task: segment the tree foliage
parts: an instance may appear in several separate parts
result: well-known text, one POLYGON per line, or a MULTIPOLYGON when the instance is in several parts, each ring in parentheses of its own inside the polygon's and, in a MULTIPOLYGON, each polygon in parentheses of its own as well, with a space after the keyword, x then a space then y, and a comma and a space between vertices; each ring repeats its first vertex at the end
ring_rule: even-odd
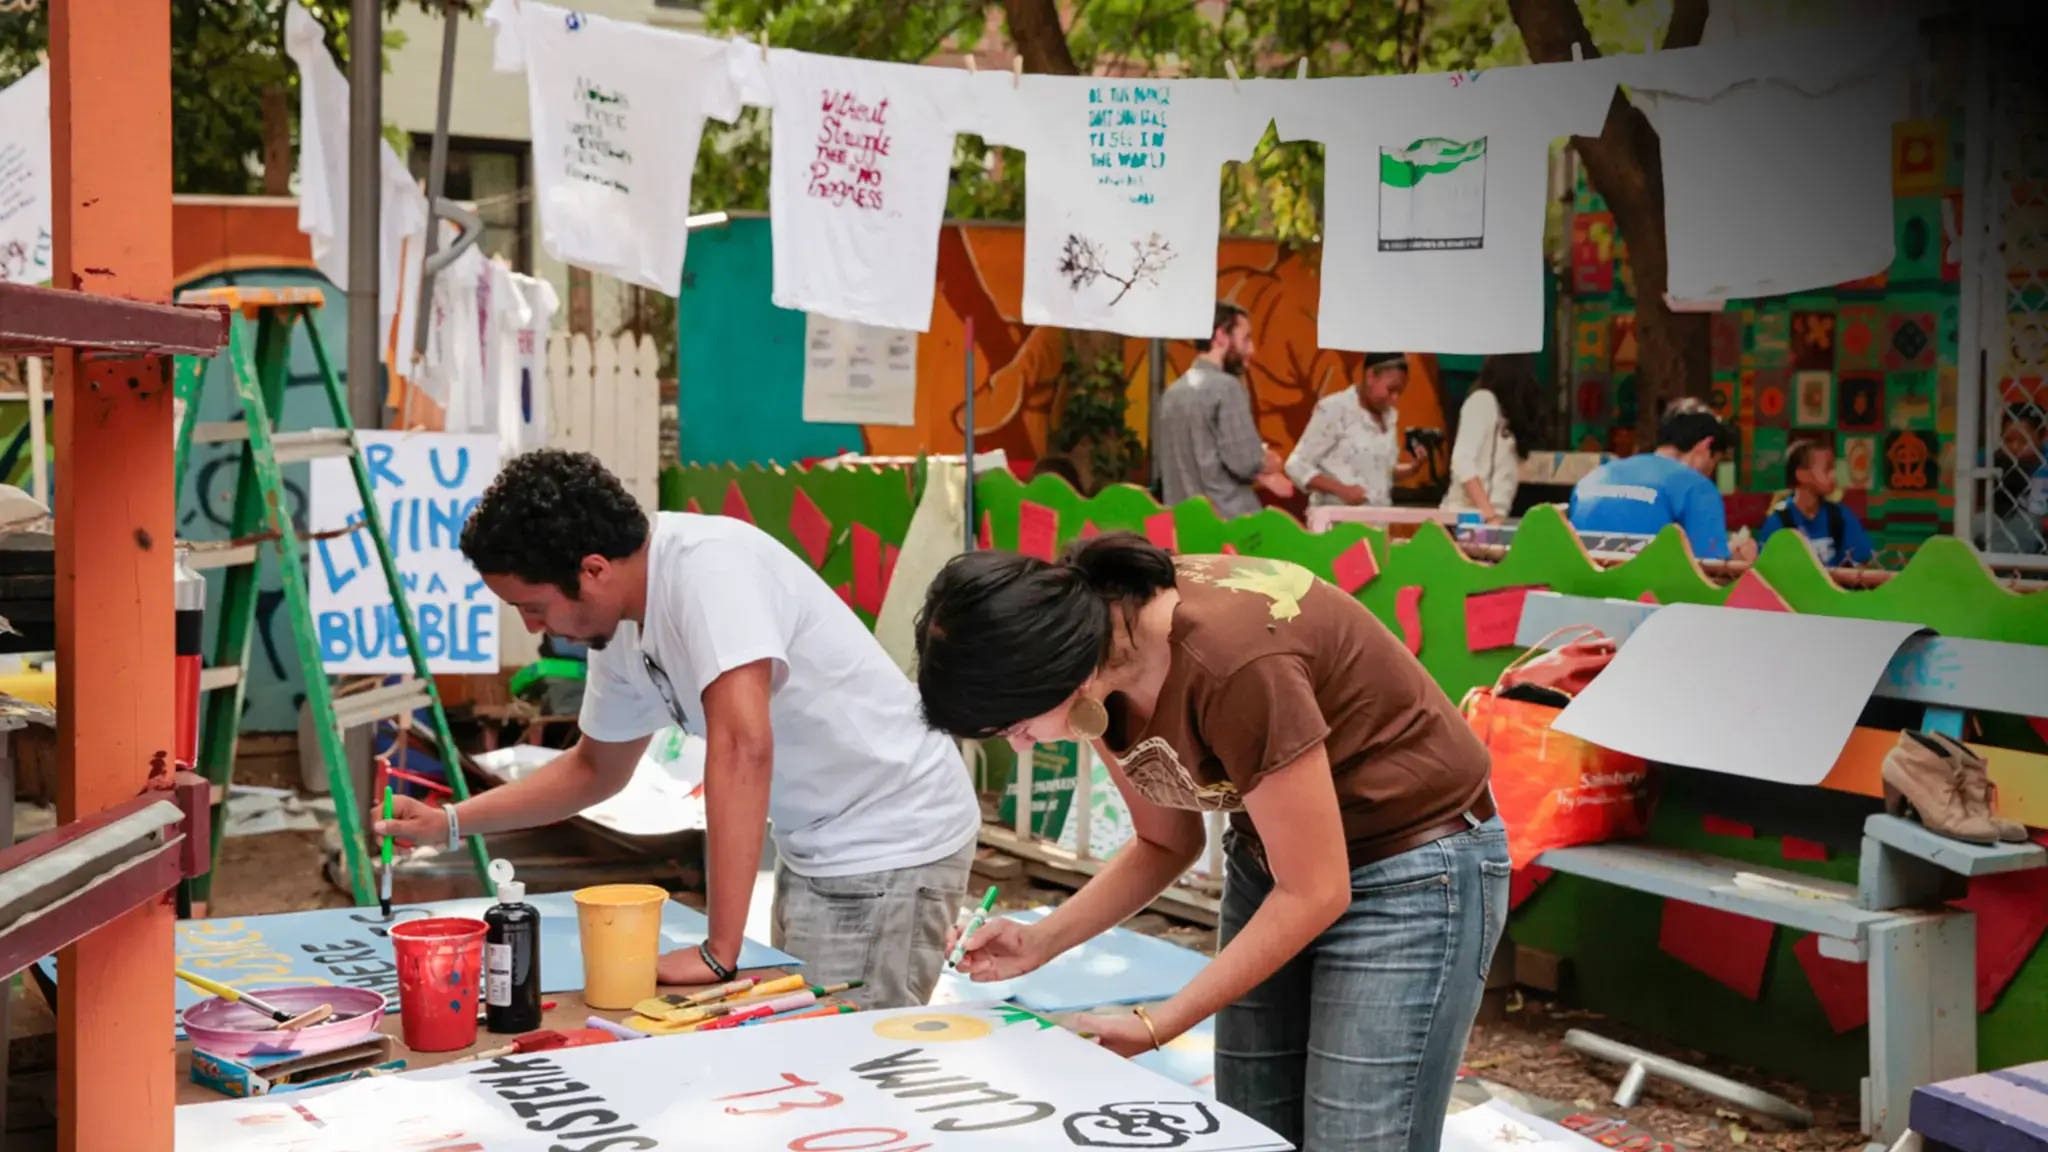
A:
MULTIPOLYGON (((297 115, 297 71, 282 47, 285 4, 304 0, 176 0, 171 4, 173 131, 173 188, 180 193, 251 194, 264 190, 265 98, 284 120, 272 120, 269 131, 295 131, 297 115)), ((8 84, 35 67, 48 42, 48 3, 26 13, 0 14, 0 86, 8 84)), ((345 69, 349 53, 349 0, 312 0, 305 5, 326 31, 328 44, 345 69)), ((403 44, 403 34, 388 31, 382 38, 387 53, 403 44)), ((441 11, 436 0, 417 0, 422 9, 441 11)), ((400 0, 384 0, 387 12, 397 12, 400 0)))

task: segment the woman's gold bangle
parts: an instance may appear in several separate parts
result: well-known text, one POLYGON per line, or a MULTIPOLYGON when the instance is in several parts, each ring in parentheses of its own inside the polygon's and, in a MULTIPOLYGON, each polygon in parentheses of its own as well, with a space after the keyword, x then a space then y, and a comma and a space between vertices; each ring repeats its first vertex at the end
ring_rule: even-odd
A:
POLYGON ((1142 1006, 1135 1006, 1133 1011, 1136 1016, 1144 1025, 1151 1040, 1153 1050, 1158 1051, 1161 1047, 1156 1027, 1148 1011, 1142 1006))

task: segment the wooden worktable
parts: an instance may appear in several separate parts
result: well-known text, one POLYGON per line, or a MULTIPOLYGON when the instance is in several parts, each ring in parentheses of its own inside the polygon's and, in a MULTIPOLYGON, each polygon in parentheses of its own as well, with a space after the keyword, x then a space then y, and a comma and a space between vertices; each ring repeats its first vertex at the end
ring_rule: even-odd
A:
MULTIPOLYGON (((394 1038, 393 1057, 406 1059, 408 1071, 439 1066, 512 1043, 514 1035, 489 1033, 480 1023, 476 1042, 468 1048, 448 1052, 418 1053, 404 1047, 398 1012, 394 1006, 380 1022, 379 1031, 394 1038)), ((595 1014, 620 1022, 636 1014, 629 1010, 596 1012, 587 1006, 580 990, 543 994, 543 1001, 556 1001, 556 1007, 543 1013, 541 1028, 560 1030, 583 1028, 588 1016, 595 1014)), ((192 1082, 190 1076, 192 1045, 188 1039, 176 1043, 177 1104, 181 1106, 231 1099, 192 1082)), ((748 973, 765 982, 791 974, 784 969, 748 969, 748 973)), ((692 987, 662 986, 659 994, 696 992, 692 987)), ((838 1003, 835 997, 825 997, 820 1004, 838 1003)))

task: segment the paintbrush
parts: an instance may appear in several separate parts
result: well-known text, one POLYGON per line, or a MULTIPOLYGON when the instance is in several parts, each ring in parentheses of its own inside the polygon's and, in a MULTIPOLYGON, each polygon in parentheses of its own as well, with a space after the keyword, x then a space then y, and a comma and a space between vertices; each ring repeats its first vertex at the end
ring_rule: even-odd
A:
MULTIPOLYGON (((380 908, 383 919, 388 922, 392 917, 392 882, 393 854, 392 837, 387 835, 382 838, 381 853, 380 908)), ((388 783, 384 791, 383 813, 385 821, 390 822, 394 817, 394 801, 392 789, 388 783)))
POLYGON ((358 1012, 336 1017, 331 1005, 323 1004, 305 1012, 294 1015, 244 992, 183 969, 174 969, 176 975, 192 985, 232 1003, 241 1003, 272 1018, 277 1030, 295 1030, 325 1021, 331 1017, 337 1021, 353 1018, 358 1012))

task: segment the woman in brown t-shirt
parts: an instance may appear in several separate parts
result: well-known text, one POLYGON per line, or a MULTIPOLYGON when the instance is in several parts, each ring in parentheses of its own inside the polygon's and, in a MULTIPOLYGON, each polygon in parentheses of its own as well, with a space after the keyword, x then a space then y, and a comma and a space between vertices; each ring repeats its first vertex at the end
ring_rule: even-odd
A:
POLYGON ((957 556, 933 581, 917 626, 919 685, 928 722, 961 738, 1006 738, 1017 744, 1089 739, 1109 767, 1129 807, 1135 838, 1055 913, 1032 925, 997 919, 971 939, 961 970, 978 981, 1014 978, 1136 914, 1193 865, 1207 845, 1201 812, 1231 812, 1220 953, 1192 983, 1147 1014, 1094 1018, 1086 1026, 1123 1055, 1149 1050, 1217 1014, 1217 1096, 1308 1152, 1436 1152, 1451 1087, 1506 913, 1509 854, 1488 790, 1489 756, 1440 687, 1368 609, 1300 566, 1235 556, 1172 556, 1131 533, 1084 541, 1059 565, 1005 552, 957 556))

